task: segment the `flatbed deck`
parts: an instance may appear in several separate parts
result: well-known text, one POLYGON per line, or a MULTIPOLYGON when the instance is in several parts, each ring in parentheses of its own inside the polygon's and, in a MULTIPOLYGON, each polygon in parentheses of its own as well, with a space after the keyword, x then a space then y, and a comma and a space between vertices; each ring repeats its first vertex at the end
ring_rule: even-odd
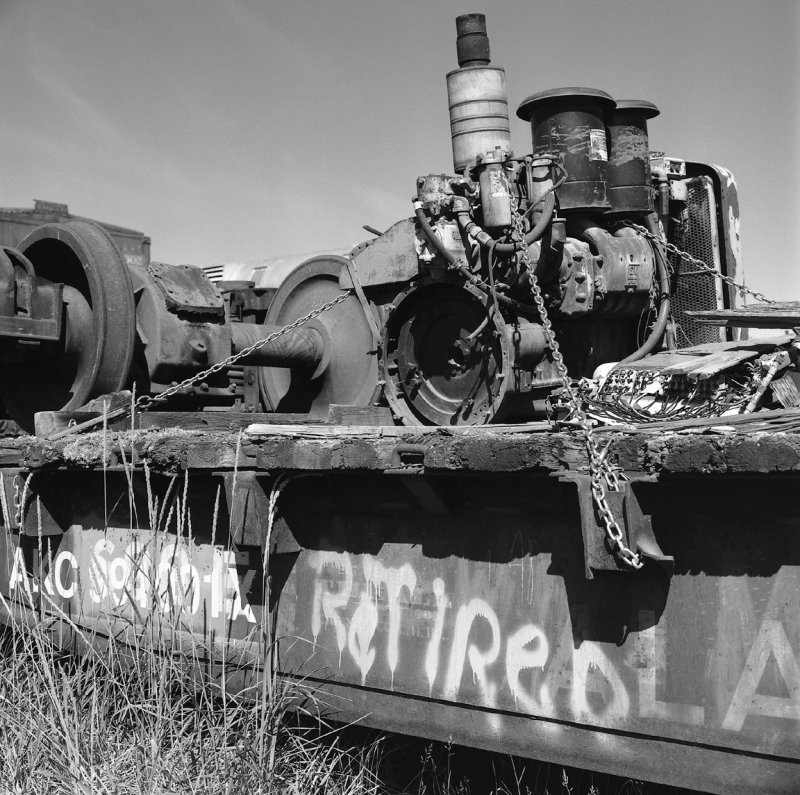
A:
POLYGON ((258 423, 240 429, 175 430, 167 413, 150 421, 159 427, 68 435, 55 440, 28 437, 0 442, 4 531, 0 536, 0 589, 16 621, 38 611, 64 624, 115 634, 145 614, 210 653, 220 646, 262 665, 272 658, 282 674, 317 689, 340 720, 713 792, 796 792, 800 772, 800 515, 792 480, 800 477, 800 410, 787 410, 647 427, 617 426, 596 431, 626 485, 615 508, 631 539, 644 532, 659 552, 637 573, 615 566, 586 502, 586 457, 580 432, 541 424, 465 429, 258 423))
MULTIPOLYGON (((121 466, 121 455, 135 462, 145 461, 160 470, 215 469, 231 466, 279 471, 391 471, 411 468, 435 473, 452 472, 496 473, 555 472, 586 467, 583 438, 577 431, 542 422, 523 425, 464 427, 342 426, 321 424, 253 424, 236 431, 168 428, 166 416, 154 427, 132 431, 100 431, 66 436, 54 441, 32 436, 0 439, 0 465, 36 468, 69 467, 98 468, 121 466)), ((595 431, 620 469, 655 475, 661 474, 800 473, 800 408, 708 419, 601 427, 595 431)))

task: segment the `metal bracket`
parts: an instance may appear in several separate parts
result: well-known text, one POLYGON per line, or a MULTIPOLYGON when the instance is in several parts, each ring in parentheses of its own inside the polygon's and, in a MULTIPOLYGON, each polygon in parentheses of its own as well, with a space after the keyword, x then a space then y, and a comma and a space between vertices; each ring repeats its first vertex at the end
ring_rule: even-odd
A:
POLYGON ((37 276, 29 260, 16 250, 8 247, 0 247, 0 336, 20 340, 42 342, 60 340, 62 331, 62 297, 63 285, 37 276))
MULTIPOLYGON (((247 470, 227 471, 214 473, 223 478, 228 508, 230 538, 235 545, 264 547, 269 521, 269 491, 272 479, 261 472, 247 470)), ((269 553, 273 554, 298 551, 300 548, 285 520, 279 516, 274 524, 269 553)))
MULTIPOLYGON (((619 491, 606 490, 607 503, 627 537, 627 545, 646 559, 658 563, 670 577, 674 566, 674 558, 663 553, 654 534, 652 518, 657 497, 656 477, 645 476, 621 481, 619 491)), ((559 481, 576 484, 584 551, 585 571, 587 579, 593 579, 596 572, 632 572, 633 570, 621 564, 609 551, 603 526, 597 519, 591 488, 591 478, 588 474, 568 473, 559 475, 559 481)))
POLYGON ((390 465, 385 471, 386 474, 414 474, 424 472, 425 466, 425 460, 426 446, 422 444, 399 443, 394 449, 391 456, 390 465))

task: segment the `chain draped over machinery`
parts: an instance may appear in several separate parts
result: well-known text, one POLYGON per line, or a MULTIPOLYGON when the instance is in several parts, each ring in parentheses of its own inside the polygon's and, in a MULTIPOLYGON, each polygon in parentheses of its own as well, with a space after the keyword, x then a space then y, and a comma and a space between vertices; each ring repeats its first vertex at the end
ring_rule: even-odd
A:
MULTIPOLYGON (((348 257, 318 256, 301 264, 275 289, 257 288, 254 282, 211 282, 202 269, 151 262, 127 262, 105 229, 81 219, 43 225, 14 248, 0 251, 0 397, 12 417, 29 431, 38 411, 72 411, 103 394, 133 388, 139 409, 225 410, 288 412, 323 418, 332 404, 359 406, 387 404, 402 424, 465 425, 522 421, 582 410, 570 383, 593 376, 598 367, 624 366, 674 342, 676 334, 670 311, 677 281, 669 232, 694 213, 687 200, 687 181, 709 178, 688 174, 691 164, 661 158, 652 169, 647 124, 659 111, 644 100, 618 100, 595 88, 562 88, 535 93, 520 104, 516 114, 531 124, 532 154, 516 157, 512 151, 504 69, 492 64, 483 14, 458 17, 458 67, 447 75, 454 174, 429 174, 417 180, 413 215, 354 248, 348 257)), ((733 277, 710 268, 730 284, 733 277)))

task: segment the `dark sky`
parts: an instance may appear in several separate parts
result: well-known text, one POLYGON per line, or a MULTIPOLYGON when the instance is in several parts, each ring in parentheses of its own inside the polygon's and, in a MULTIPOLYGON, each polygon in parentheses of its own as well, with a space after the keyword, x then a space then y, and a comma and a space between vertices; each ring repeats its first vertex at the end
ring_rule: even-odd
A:
MULTIPOLYGON (((410 213, 417 174, 452 172, 444 75, 456 66, 454 17, 476 10, 486 13, 494 63, 506 67, 512 111, 529 94, 552 87, 578 85, 600 88, 619 98, 649 99, 662 111, 650 124, 651 147, 675 156, 726 165, 737 178, 741 198, 744 265, 748 282, 774 297, 800 299, 800 8, 799 0, 609 0, 463 3, 447 0, 433 2, 214 0, 0 0, 1 206, 30 206, 34 198, 66 202, 73 212, 143 230, 152 236, 155 259, 198 264, 262 259, 283 254, 348 246, 364 238, 362 223, 384 228, 410 213)), ((530 151, 530 134, 524 122, 514 119, 511 130, 518 155, 530 151)))

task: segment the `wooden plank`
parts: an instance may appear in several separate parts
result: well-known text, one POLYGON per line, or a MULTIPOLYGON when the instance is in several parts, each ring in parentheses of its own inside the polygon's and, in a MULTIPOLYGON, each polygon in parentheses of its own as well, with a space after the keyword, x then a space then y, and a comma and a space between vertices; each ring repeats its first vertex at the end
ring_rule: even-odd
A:
POLYGON ((773 380, 770 386, 773 395, 780 403, 785 408, 791 408, 800 407, 800 393, 797 386, 797 378, 798 374, 793 372, 785 372, 780 379, 773 380))
POLYGON ((733 309, 713 310, 688 310, 686 314, 699 323, 707 325, 713 325, 729 327, 784 328, 791 329, 800 326, 800 302, 785 302, 767 305, 757 305, 733 309))
MULTIPOLYGON (((639 431, 656 433, 698 428, 708 428, 718 426, 746 427, 747 430, 757 430, 771 428, 779 431, 782 425, 793 425, 800 422, 800 409, 775 409, 761 411, 750 414, 737 414, 722 416, 637 424, 635 428, 639 431)), ((596 429, 598 431, 616 431, 613 427, 596 429)))
POLYGON ((690 378, 703 380, 760 355, 760 351, 746 350, 728 350, 709 355, 699 360, 695 360, 690 364, 668 368, 662 371, 662 375, 686 375, 690 378))
POLYGON ((273 414, 225 411, 200 411, 196 412, 154 411, 137 414, 137 419, 142 429, 160 429, 179 428, 185 430, 198 430, 233 431, 245 428, 254 423, 265 425, 293 426, 306 425, 315 427, 322 424, 323 420, 309 418, 307 414, 273 414))
MULTIPOLYGON (((382 472, 404 470, 403 452, 422 451, 422 460, 411 471, 541 474, 585 469, 587 465, 584 437, 579 431, 508 433, 486 428, 473 428, 467 433, 449 433, 447 429, 356 427, 347 434, 332 426, 317 426, 318 436, 297 436, 312 429, 307 426, 283 426, 286 435, 249 436, 234 432, 170 430, 76 435, 55 442, 27 436, 17 458, 16 451, 1 463, 33 468, 102 469, 104 452, 112 453, 111 467, 115 466, 114 451, 124 448, 126 461, 147 462, 153 471, 173 472, 187 469, 212 470, 257 468, 266 472, 312 472, 340 474, 364 471, 382 472)), ((666 472, 694 474, 749 472, 800 473, 800 409, 648 425, 630 433, 612 427, 602 434, 610 443, 608 455, 627 471, 655 473, 666 472), (702 433, 712 427, 732 426, 729 433, 702 433)))
POLYGON ((299 438, 403 438, 411 436, 435 437, 448 436, 474 436, 482 438, 493 435, 524 434, 539 434, 551 431, 554 427, 553 423, 543 421, 514 425, 456 426, 395 426, 325 425, 307 426, 254 423, 247 427, 246 432, 249 437, 276 437, 299 438))
POLYGON ((686 352, 697 353, 713 353, 717 351, 756 347, 760 348, 764 347, 768 348, 783 345, 792 341, 795 337, 795 333, 791 333, 750 340, 740 340, 723 342, 707 343, 683 349, 682 350, 686 352))
POLYGON ((620 369, 627 369, 648 371, 652 370, 656 370, 693 360, 700 360, 707 354, 693 352, 693 349, 682 349, 671 351, 664 351, 624 365, 620 366, 620 369))
POLYGON ((782 335, 763 339, 731 342, 711 343, 673 351, 659 353, 624 366, 631 369, 643 371, 658 370, 664 375, 685 375, 699 379, 707 378, 729 368, 786 344, 794 340, 794 335, 782 335))
POLYGON ((702 358, 727 351, 744 350, 752 350, 762 354, 773 348, 787 344, 795 338, 795 334, 785 334, 753 340, 745 340, 703 344, 686 348, 669 351, 663 351, 626 365, 625 369, 644 370, 649 370, 681 364, 689 358, 696 357, 702 358))
MULTIPOLYGON (((85 430, 97 430, 103 427, 103 412, 79 410, 81 411, 57 412, 37 412, 34 417, 35 432, 37 436, 46 436, 56 438, 74 433, 79 433, 85 430)), ((112 410, 106 416, 107 427, 111 430, 121 430, 130 429, 132 423, 125 407, 112 410)))
POLYGON ((328 423, 337 425, 388 426, 395 424, 392 413, 388 407, 368 406, 358 406, 333 404, 329 406, 328 423))
POLYGON ((246 427, 246 432, 249 437, 279 437, 321 439, 340 437, 352 438, 375 437, 396 437, 406 435, 410 432, 417 433, 422 429, 397 426, 319 425, 294 425, 254 423, 246 427))
POLYGON ((25 437, 0 439, 0 465, 7 466, 14 466, 20 463, 22 456, 23 440, 25 437))

